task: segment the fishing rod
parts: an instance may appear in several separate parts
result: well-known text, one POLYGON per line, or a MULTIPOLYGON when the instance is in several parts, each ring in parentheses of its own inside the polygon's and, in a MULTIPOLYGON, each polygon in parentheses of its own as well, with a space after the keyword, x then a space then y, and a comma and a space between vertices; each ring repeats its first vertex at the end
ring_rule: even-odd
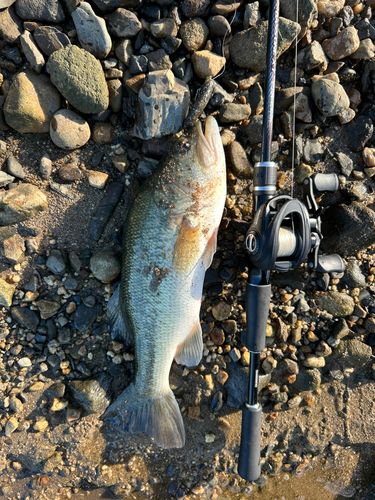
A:
POLYGON ((242 409, 242 425, 238 472, 241 477, 248 481, 253 481, 259 478, 261 472, 260 449, 262 407, 258 400, 258 387, 260 367, 260 355, 266 344, 266 330, 271 296, 270 271, 286 272, 297 267, 307 259, 309 269, 324 273, 344 272, 344 263, 338 254, 319 256, 319 246, 322 239, 320 213, 314 193, 337 190, 339 186, 338 177, 334 174, 316 174, 306 179, 303 187, 304 195, 304 202, 287 195, 278 195, 276 187, 277 164, 271 160, 271 146, 272 142, 278 31, 279 19, 279 0, 269 0, 269 16, 263 126, 262 151, 261 161, 254 165, 253 202, 254 211, 252 223, 247 233, 245 244, 249 262, 248 280, 246 286, 246 346, 250 352, 248 398, 242 409))

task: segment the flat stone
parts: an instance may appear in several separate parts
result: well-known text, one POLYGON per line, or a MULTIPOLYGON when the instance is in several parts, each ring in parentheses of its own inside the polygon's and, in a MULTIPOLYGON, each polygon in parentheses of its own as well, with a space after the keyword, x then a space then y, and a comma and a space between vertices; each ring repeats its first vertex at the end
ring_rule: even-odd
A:
POLYGON ((70 183, 78 180, 82 178, 83 176, 83 172, 74 164, 68 164, 61 166, 58 170, 58 175, 61 180, 70 183))
POLYGON ((221 123, 236 123, 249 118, 251 113, 251 109, 249 104, 230 103, 225 103, 227 104, 222 105, 220 109, 220 115, 219 115, 221 123))
POLYGON ((52 82, 67 100, 71 104, 79 111, 86 114, 95 113, 99 113, 106 110, 109 104, 109 95, 107 85, 101 64, 92 54, 74 45, 70 45, 61 50, 52 53, 48 62, 48 67, 52 82))
POLYGON ((82 380, 74 380, 69 383, 69 388, 75 403, 83 409, 88 414, 100 413, 104 412, 110 403, 110 386, 112 381, 112 377, 105 373, 101 373, 101 374, 93 378, 82 380))
POLYGON ((312 88, 312 96, 315 104, 319 110, 324 116, 329 117, 335 116, 349 108, 350 104, 349 98, 344 89, 340 84, 328 79, 323 78, 313 83, 312 88))
POLYGON ((360 42, 357 30, 354 26, 350 26, 343 29, 339 34, 332 38, 327 39, 322 42, 322 46, 325 53, 329 58, 335 61, 340 60, 354 53, 360 46, 360 42))
POLYGON ((319 388, 321 384, 321 374, 318 368, 306 369, 305 368, 300 370, 297 376, 296 380, 293 385, 295 389, 301 392, 308 391, 313 391, 319 388))
POLYGON ((37 306, 39 310, 41 318, 41 319, 45 320, 55 315, 60 308, 62 306, 57 302, 53 301, 44 299, 42 299, 37 302, 37 306))
POLYGON ((101 313, 102 309, 101 305, 97 304, 94 308, 89 308, 82 303, 77 308, 73 316, 73 322, 74 320, 73 327, 85 333, 88 329, 96 319, 99 314, 101 313))
POLYGON ((57 23, 61 22, 65 20, 65 15, 62 6, 58 0, 35 0, 31 1, 27 0, 17 0, 16 7, 17 15, 22 19, 26 20, 43 21, 57 23))
POLYGON ((120 112, 122 106, 123 92, 123 87, 122 83, 120 79, 113 79, 108 82, 109 100, 109 104, 113 112, 116 113, 120 112))
POLYGON ((9 225, 33 218, 41 211, 45 210, 48 205, 46 195, 34 185, 23 183, 9 190, 0 192, 0 225, 9 225))
POLYGON ((79 115, 72 110, 62 109, 53 115, 50 125, 50 137, 55 144, 62 149, 70 150, 82 147, 84 145, 88 142, 91 133, 88 123, 79 115))
POLYGON ((29 31, 25 31, 20 37, 21 46, 24 54, 32 69, 38 73, 40 73, 45 63, 44 57, 37 45, 32 35, 29 31))
MULTIPOLYGON (((238 33, 233 36, 230 47, 231 59, 237 66, 252 70, 258 73, 266 69, 266 55, 267 45, 268 21, 265 21, 257 26, 238 33)), ((280 17, 279 24, 278 45, 277 58, 288 49, 301 29, 299 24, 280 17)))
POLYGON ((33 33, 34 38, 37 44, 40 49, 45 55, 50 56, 54 52, 62 49, 71 43, 69 38, 63 33, 55 27, 49 26, 39 26, 33 33))
POLYGON ((20 179, 24 179, 26 176, 25 171, 24 171, 22 166, 13 156, 9 156, 7 159, 7 170, 10 175, 14 177, 16 177, 20 179))
POLYGON ((64 274, 66 269, 66 265, 63 257, 59 249, 52 249, 47 259, 46 263, 46 267, 53 273, 57 275, 61 275, 64 274))
POLYGON ((375 212, 361 203, 354 201, 348 205, 344 204, 334 205, 327 209, 322 220, 322 231, 324 235, 322 246, 327 253, 338 253, 341 255, 354 255, 358 252, 374 244, 375 242, 375 212))
POLYGON ((225 58, 207 50, 200 50, 202 51, 197 51, 192 54, 191 59, 193 64, 194 70, 198 77, 205 79, 208 77, 214 77, 221 71, 225 64, 225 58))
POLYGON ((171 70, 163 70, 149 73, 145 78, 145 82, 139 93, 139 110, 134 128, 134 136, 144 139, 150 139, 176 133, 181 130, 183 121, 188 112, 190 100, 190 95, 188 87, 185 83, 180 80, 175 78, 171 70))
POLYGON ((88 181, 90 185, 91 186, 98 189, 104 189, 109 177, 106 173, 98 171, 88 171, 88 181))
POLYGON ((4 280, 0 278, 0 305, 4 307, 9 308, 10 307, 12 303, 12 299, 15 291, 15 287, 4 280))
POLYGON ((248 160, 247 155, 241 144, 234 140, 226 149, 227 154, 227 158, 229 166, 236 177, 244 179, 251 179, 253 175, 253 169, 248 160))
POLYGON ((121 271, 121 265, 115 254, 109 250, 107 251, 102 251, 92 256, 90 260, 90 264, 91 270, 94 276, 100 281, 104 283, 109 283, 115 280, 119 275, 121 271))
POLYGON ((359 115, 346 127, 344 127, 345 134, 347 139, 346 143, 352 151, 359 151, 364 148, 366 144, 371 138, 373 133, 374 127, 371 118, 363 115, 359 115))
POLYGON ((10 227, 6 226, 7 227, 0 227, 0 255, 8 260, 12 264, 16 264, 23 261, 25 257, 25 244, 23 239, 17 232, 15 228, 10 227))
POLYGON ((10 184, 14 181, 15 178, 11 175, 10 175, 3 171, 0 171, 0 187, 2 187, 6 186, 10 184))
POLYGON ((156 38, 164 38, 168 36, 177 35, 177 28, 176 24, 174 20, 170 18, 164 18, 151 23, 150 24, 150 31, 152 35, 156 38))
POLYGON ((216 320, 221 321, 228 319, 232 309, 231 305, 224 301, 219 301, 218 304, 214 305, 212 309, 212 314, 216 320))
POLYGON ((21 133, 44 133, 49 131, 49 125, 53 115, 60 107, 60 95, 53 86, 46 75, 38 75, 30 71, 19 73, 15 76, 5 101, 4 108, 4 116, 8 125, 21 133))
POLYGON ((351 176, 350 175, 353 169, 353 162, 350 157, 341 152, 337 152, 336 155, 342 173, 347 176, 351 176))
POLYGON ((89 228, 90 233, 94 240, 98 241, 103 231, 118 203, 120 201, 123 190, 123 184, 118 182, 113 182, 108 186, 106 194, 103 197, 95 211, 94 215, 90 221, 89 228))
POLYGON ((327 292, 322 292, 315 298, 317 305, 331 314, 336 317, 342 317, 347 316, 353 313, 354 309, 354 299, 350 296, 344 293, 332 291, 327 292))
POLYGON ((202 48, 206 42, 209 34, 209 30, 202 18, 193 18, 183 22, 180 28, 180 34, 183 44, 188 51, 194 52, 202 48))
POLYGON ((118 8, 117 10, 110 14, 106 16, 106 20, 109 32, 117 37, 122 38, 129 38, 133 37, 138 34, 142 26, 135 13, 123 8, 118 8))
POLYGON ((0 36, 5 42, 9 43, 13 43, 17 41, 23 32, 23 27, 21 21, 16 14, 13 6, 9 6, 11 7, 0 12, 0 36))
POLYGON ((105 20, 102 18, 96 15, 91 6, 88 2, 81 2, 75 11, 73 11, 71 15, 77 31, 77 34, 81 47, 89 52, 99 59, 103 59, 107 57, 112 47, 112 40, 107 30, 105 20))
POLYGON ((35 312, 26 307, 17 307, 19 306, 11 308, 10 310, 13 321, 14 320, 22 326, 34 332, 35 332, 39 324, 39 318, 35 312))
POLYGON ((371 359, 372 355, 372 348, 368 345, 361 341, 357 339, 350 339, 346 340, 342 340, 336 349, 334 349, 333 356, 338 359, 340 363, 344 369, 350 368, 354 368, 359 367, 364 365, 371 359))

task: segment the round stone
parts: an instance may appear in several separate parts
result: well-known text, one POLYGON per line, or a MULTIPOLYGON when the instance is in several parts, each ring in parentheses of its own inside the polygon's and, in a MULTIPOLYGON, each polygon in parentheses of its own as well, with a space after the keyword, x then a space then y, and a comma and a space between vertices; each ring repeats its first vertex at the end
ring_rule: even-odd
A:
POLYGON ((113 252, 108 250, 109 251, 102 251, 94 255, 90 260, 90 264, 91 270, 96 279, 105 283, 109 283, 117 278, 121 271, 121 265, 119 261, 113 252))
POLYGON ((213 306, 212 311, 213 316, 216 320, 221 321, 226 320, 229 316, 231 312, 231 305, 226 302, 222 301, 220 301, 217 305, 213 306))
POLYGON ((76 113, 70 110, 64 109, 54 114, 50 124, 50 135, 53 142, 60 148, 70 150, 82 147, 90 139, 90 127, 86 121, 76 113))
POLYGON ((208 77, 213 77, 217 75, 225 65, 225 58, 207 50, 203 50, 194 53, 191 58, 193 64, 194 70, 198 77, 204 79, 208 77))
POLYGON ((193 18, 186 21, 181 25, 180 30, 180 34, 183 43, 186 49, 192 52, 199 50, 205 43, 207 39, 209 33, 209 29, 201 18, 193 18))

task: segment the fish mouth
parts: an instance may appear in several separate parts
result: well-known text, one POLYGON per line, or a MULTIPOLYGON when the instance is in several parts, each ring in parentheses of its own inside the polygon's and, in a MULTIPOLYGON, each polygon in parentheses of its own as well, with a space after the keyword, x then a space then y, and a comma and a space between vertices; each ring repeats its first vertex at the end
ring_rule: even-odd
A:
POLYGON ((205 131, 203 134, 202 126, 199 120, 196 124, 196 128, 198 135, 198 139, 196 145, 196 151, 201 165, 205 167, 209 167, 213 165, 223 158, 224 156, 223 148, 219 130, 216 120, 211 116, 207 116, 205 123, 205 131))

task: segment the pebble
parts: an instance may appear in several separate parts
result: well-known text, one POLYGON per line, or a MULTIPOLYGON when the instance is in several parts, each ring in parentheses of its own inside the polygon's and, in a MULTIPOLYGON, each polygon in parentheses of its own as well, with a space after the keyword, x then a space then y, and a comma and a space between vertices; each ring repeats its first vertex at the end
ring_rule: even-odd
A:
POLYGON ((54 52, 63 48, 70 44, 69 38, 62 32, 55 27, 49 26, 38 26, 33 33, 34 38, 39 48, 45 55, 50 56, 54 52))
POLYGON ((210 335, 210 337, 212 341, 213 341, 215 345, 222 345, 225 341, 225 336, 224 332, 221 328, 217 327, 215 327, 211 330, 210 335))
POLYGON ((312 85, 312 96, 315 104, 322 114, 327 117, 335 116, 349 108, 350 104, 349 98, 344 89, 339 83, 324 78, 317 81, 312 85))
POLYGON ((323 356, 317 356, 313 354, 307 354, 306 359, 302 361, 303 366, 311 368, 321 368, 325 366, 325 360, 323 356))
POLYGON ((26 174, 22 166, 19 161, 14 158, 13 156, 9 156, 7 159, 7 170, 10 175, 14 177, 16 177, 20 179, 24 179, 26 176, 26 174))
POLYGON ((42 0, 36 0, 33 2, 26 0, 18 0, 16 3, 16 10, 17 14, 21 19, 28 20, 41 21, 57 23, 64 21, 65 17, 64 11, 61 3, 57 0, 49 0, 46 2, 42 0))
POLYGON ((76 113, 70 110, 61 110, 55 113, 51 121, 50 128, 50 135, 53 142, 60 148, 69 150, 79 148, 86 144, 90 137, 90 127, 86 121, 76 113))
POLYGON ((322 46, 325 53, 329 58, 335 61, 340 60, 354 53, 360 47, 360 42, 357 30, 354 26, 350 26, 343 29, 339 34, 332 38, 323 41, 322 46))
POLYGON ((33 429, 38 432, 42 432, 47 429, 48 425, 49 427, 49 423, 48 421, 45 417, 41 416, 38 416, 33 426, 33 429))
POLYGON ((71 15, 77 31, 77 34, 81 47, 89 52, 99 59, 103 59, 107 57, 112 47, 112 40, 107 30, 105 21, 102 17, 97 16, 91 6, 88 2, 81 2, 71 15))
POLYGON ((194 70, 198 77, 205 79, 209 77, 213 77, 217 75, 221 71, 225 64, 225 58, 211 52, 207 50, 195 51, 191 58, 193 64, 194 70))
POLYGON ((212 307, 212 314, 216 320, 221 321, 228 319, 232 309, 231 305, 226 302, 222 301, 219 301, 216 305, 212 307))
POLYGON ((209 34, 209 30, 204 21, 200 18, 193 18, 183 22, 180 28, 180 34, 183 44, 187 50, 193 52, 197 51, 203 47, 206 42, 207 38, 209 34))
POLYGON ((119 38, 131 38, 138 34, 142 26, 135 13, 126 9, 122 8, 118 8, 113 12, 106 16, 106 21, 110 34, 111 34, 119 38))
POLYGON ((345 4, 345 0, 319 0, 317 3, 318 10, 319 14, 329 17, 333 17, 340 13, 342 9, 343 9, 345 4))
POLYGON ((95 143, 99 145, 110 144, 113 140, 113 127, 111 124, 107 123, 95 123, 93 130, 93 132, 92 137, 95 143))
POLYGON ((239 122, 248 119, 251 113, 251 109, 249 104, 226 103, 221 106, 220 111, 220 121, 223 123, 228 123, 239 122))
POLYGON ((23 357, 18 360, 17 363, 20 367, 21 368, 28 367, 32 366, 32 364, 31 360, 27 357, 23 357))
POLYGON ((227 158, 229 166, 236 177, 243 179, 251 179, 253 175, 253 169, 248 160, 247 155, 245 151, 239 142, 234 141, 229 144, 226 150, 227 154, 227 158))
POLYGON ((219 383, 219 384, 224 385, 227 381, 229 377, 228 373, 223 370, 220 370, 216 376, 216 378, 219 383))
POLYGON ((42 178, 42 179, 47 180, 51 177, 52 171, 52 162, 48 154, 46 152, 42 157, 40 161, 39 168, 39 172, 42 178))
POLYGON ((90 260, 90 266, 92 272, 96 278, 104 283, 109 283, 115 280, 119 275, 121 271, 121 265, 119 261, 115 255, 112 251, 108 250, 109 251, 102 251, 94 255, 90 260))
POLYGON ((88 174, 88 181, 90 185, 91 186, 98 189, 104 189, 108 180, 109 177, 107 173, 96 171, 90 171, 89 169, 88 174))
POLYGON ((13 395, 10 397, 10 401, 9 406, 15 413, 21 413, 23 410, 23 404, 17 396, 13 395))
POLYGON ((29 31, 25 31, 20 37, 20 39, 22 50, 27 60, 32 68, 36 73, 41 73, 42 69, 45 64, 44 56, 39 49, 32 35, 29 31))
POLYGON ((4 280, 0 278, 0 304, 1 306, 9 308, 12 304, 12 299, 15 292, 15 287, 4 280))
POLYGON ((65 261, 62 254, 60 250, 56 249, 52 249, 47 259, 46 263, 46 267, 53 273, 59 275, 64 274, 66 267, 65 261))
POLYGON ((18 428, 19 424, 16 418, 14 417, 10 417, 5 426, 5 436, 8 437, 18 428))

